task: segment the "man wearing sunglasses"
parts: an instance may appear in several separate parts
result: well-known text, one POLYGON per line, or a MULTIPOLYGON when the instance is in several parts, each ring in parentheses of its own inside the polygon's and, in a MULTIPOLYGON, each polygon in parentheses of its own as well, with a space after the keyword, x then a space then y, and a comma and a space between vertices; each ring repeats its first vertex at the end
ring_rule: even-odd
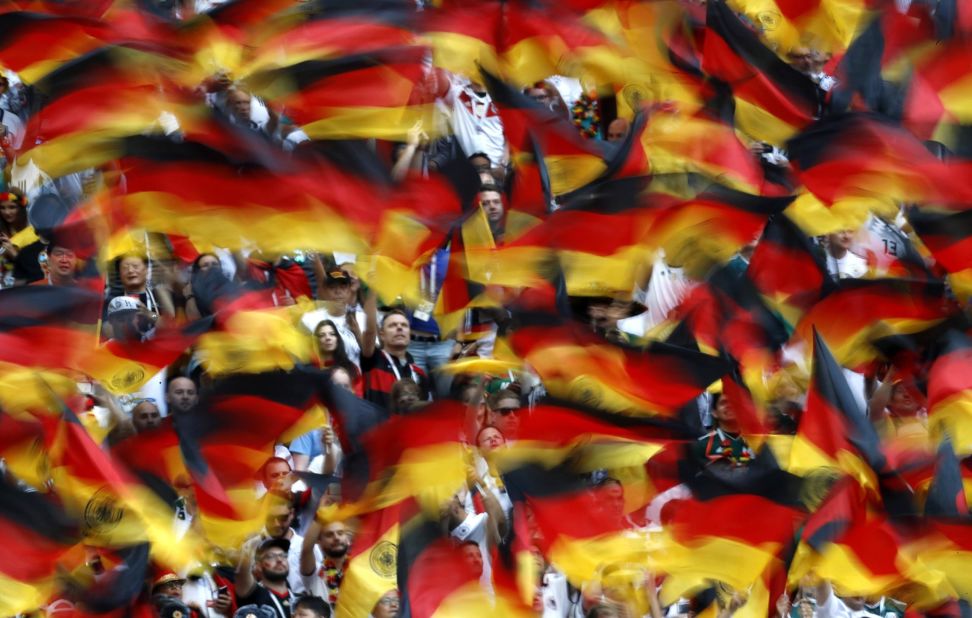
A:
POLYGON ((513 390, 503 389, 491 394, 487 401, 488 413, 488 423, 501 431, 507 442, 516 439, 520 423, 520 415, 521 405, 519 397, 513 390))

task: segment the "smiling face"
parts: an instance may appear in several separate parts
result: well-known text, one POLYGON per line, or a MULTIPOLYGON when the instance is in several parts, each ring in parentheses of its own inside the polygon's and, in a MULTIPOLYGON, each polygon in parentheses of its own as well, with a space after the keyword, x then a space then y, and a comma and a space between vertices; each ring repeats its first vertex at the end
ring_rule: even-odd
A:
POLYGON ((65 279, 73 277, 77 264, 77 258, 74 252, 69 249, 62 247, 54 247, 49 252, 48 267, 54 277, 61 279, 65 279))
POLYGON ((738 426, 736 415, 731 403, 726 396, 722 395, 719 398, 715 407, 712 412, 712 416, 723 430, 731 432, 737 432, 738 426))
POLYGON ((126 293, 135 293, 144 291, 147 278, 147 265, 144 260, 139 257, 131 256, 123 257, 119 264, 119 274, 126 293))

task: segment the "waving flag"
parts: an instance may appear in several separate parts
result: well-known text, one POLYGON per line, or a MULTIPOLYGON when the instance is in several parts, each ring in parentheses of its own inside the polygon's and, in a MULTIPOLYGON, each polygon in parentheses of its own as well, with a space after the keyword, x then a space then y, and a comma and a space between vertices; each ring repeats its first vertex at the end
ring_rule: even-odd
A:
POLYGON ((735 125, 742 131, 758 139, 778 145, 810 124, 819 112, 819 97, 817 86, 807 77, 785 63, 759 40, 755 32, 748 29, 724 1, 707 3, 706 28, 703 50, 702 71, 729 85, 736 100, 735 125))

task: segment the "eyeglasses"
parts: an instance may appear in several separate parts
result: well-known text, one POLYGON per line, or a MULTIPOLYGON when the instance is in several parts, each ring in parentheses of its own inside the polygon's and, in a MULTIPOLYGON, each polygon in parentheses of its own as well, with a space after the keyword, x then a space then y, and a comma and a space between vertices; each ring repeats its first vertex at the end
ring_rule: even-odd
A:
POLYGON ((284 553, 280 552, 269 552, 263 554, 262 559, 265 560, 288 560, 288 555, 284 553))
POLYGON ((508 415, 512 413, 518 413, 521 409, 518 407, 505 407, 501 408, 497 408, 493 411, 502 415, 508 415))
POLYGON ((389 597, 384 597, 379 600, 378 604, 385 606, 397 606, 400 604, 400 600, 394 597, 388 598, 389 597))

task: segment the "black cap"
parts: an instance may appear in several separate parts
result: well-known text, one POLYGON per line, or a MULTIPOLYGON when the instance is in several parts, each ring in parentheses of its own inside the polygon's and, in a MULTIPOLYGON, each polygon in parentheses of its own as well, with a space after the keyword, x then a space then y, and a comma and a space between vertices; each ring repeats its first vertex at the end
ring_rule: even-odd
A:
POLYGON ((257 550, 256 554, 261 554, 269 549, 274 547, 282 549, 285 553, 289 553, 290 545, 290 541, 282 538, 269 538, 261 543, 257 550))
POLYGON ((326 284, 343 284, 350 283, 351 279, 347 272, 338 268, 334 268, 326 271, 326 284))

